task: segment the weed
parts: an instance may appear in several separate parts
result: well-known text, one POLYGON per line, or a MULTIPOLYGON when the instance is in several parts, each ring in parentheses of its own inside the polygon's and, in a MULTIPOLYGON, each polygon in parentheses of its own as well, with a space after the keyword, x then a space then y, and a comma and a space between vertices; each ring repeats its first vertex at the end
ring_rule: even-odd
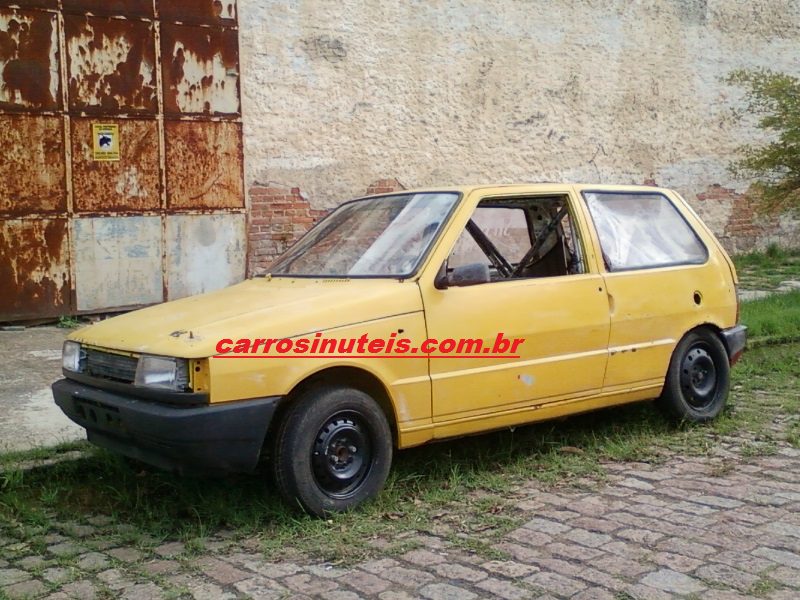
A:
POLYGON ((76 328, 80 326, 80 322, 77 317, 66 315, 64 315, 59 317, 58 323, 55 325, 60 328, 71 329, 76 328))

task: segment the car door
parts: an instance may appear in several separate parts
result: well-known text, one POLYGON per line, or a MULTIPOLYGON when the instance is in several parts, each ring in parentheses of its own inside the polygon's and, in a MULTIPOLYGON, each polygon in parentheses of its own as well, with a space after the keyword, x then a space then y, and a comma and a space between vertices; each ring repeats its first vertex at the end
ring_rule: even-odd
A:
POLYGON ((446 255, 449 269, 458 269, 457 260, 489 263, 491 282, 438 289, 432 281, 420 281, 429 337, 439 340, 481 340, 484 350, 491 347, 491 357, 478 356, 462 357, 443 355, 430 359, 434 424, 462 423, 462 428, 439 428, 444 436, 488 428, 484 416, 505 415, 504 424, 527 421, 531 410, 544 404, 589 396, 601 390, 606 363, 609 322, 608 306, 603 279, 585 253, 582 215, 574 207, 574 197, 564 190, 552 193, 506 195, 485 192, 469 199, 470 223, 477 224, 513 268, 547 234, 547 247, 555 237, 562 248, 539 249, 546 255, 523 274, 504 278, 476 242, 469 223, 460 225, 461 233, 446 255), (500 333, 507 339, 523 339, 513 356, 494 357, 494 343, 500 333), (557 227, 548 233, 547 226, 558 217, 557 227))
POLYGON ((582 194, 594 225, 605 264, 605 284, 608 291, 610 319, 609 360, 604 383, 604 393, 638 394, 642 397, 654 397, 662 386, 672 352, 680 338, 691 328, 701 323, 707 306, 713 306, 714 291, 727 285, 722 276, 727 270, 709 260, 709 251, 666 191, 618 190, 601 188, 583 190, 582 194))

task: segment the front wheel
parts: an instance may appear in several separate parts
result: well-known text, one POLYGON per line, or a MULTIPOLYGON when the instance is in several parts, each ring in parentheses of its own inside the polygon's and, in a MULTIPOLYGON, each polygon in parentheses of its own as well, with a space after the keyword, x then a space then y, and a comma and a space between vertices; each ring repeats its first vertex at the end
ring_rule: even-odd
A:
POLYGON ((715 418, 723 409, 728 396, 730 384, 730 365, 726 349, 718 336, 708 329, 702 328, 690 332, 679 342, 671 359, 663 391, 657 402, 670 416, 680 421, 704 422, 715 418))
POLYGON ((273 467, 278 488, 282 496, 291 503, 298 503, 306 512, 319 517, 348 510, 377 495, 387 478, 392 458, 392 435, 384 413, 370 396, 358 390, 344 387, 319 387, 310 390, 293 401, 278 430, 273 458, 273 467))

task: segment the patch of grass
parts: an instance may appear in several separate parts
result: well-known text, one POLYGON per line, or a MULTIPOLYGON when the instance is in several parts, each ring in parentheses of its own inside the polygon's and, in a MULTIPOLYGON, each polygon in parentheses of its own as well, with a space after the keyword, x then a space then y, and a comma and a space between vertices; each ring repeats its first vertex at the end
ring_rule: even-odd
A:
POLYGON ((800 250, 790 250, 782 249, 776 245, 771 245, 766 252, 758 252, 732 256, 740 281, 741 289, 754 290, 775 290, 783 281, 792 280, 800 280, 800 250))
POLYGON ((741 308, 741 322, 748 326, 748 336, 754 341, 760 338, 777 336, 783 338, 800 337, 800 290, 779 294, 775 294, 764 298, 742 303, 741 308))
POLYGON ((432 533, 473 552, 495 557, 492 545, 506 532, 518 526, 521 514, 513 499, 526 497, 519 487, 533 478, 545 486, 585 485, 603 480, 605 462, 627 460, 660 462, 671 452, 705 454, 720 436, 740 432, 774 447, 774 420, 800 412, 796 383, 800 370, 800 344, 761 347, 748 352, 734 371, 729 407, 713 424, 672 426, 650 403, 630 405, 526 427, 412 449, 398 453, 385 490, 375 501, 357 511, 323 520, 309 518, 281 502, 267 473, 223 479, 195 479, 142 468, 108 452, 81 444, 64 445, 54 449, 0 456, 0 532, 43 549, 43 536, 54 530, 53 522, 86 523, 93 515, 110 515, 112 524, 99 528, 93 542, 132 543, 147 550, 167 539, 183 540, 189 555, 202 551, 206 540, 222 529, 233 531, 233 541, 253 540, 269 557, 285 559, 293 553, 309 555, 318 560, 347 563, 374 555, 402 552, 414 546, 417 534, 432 533), (52 458, 75 448, 83 450, 82 457, 21 471, 17 466, 21 461, 52 458))

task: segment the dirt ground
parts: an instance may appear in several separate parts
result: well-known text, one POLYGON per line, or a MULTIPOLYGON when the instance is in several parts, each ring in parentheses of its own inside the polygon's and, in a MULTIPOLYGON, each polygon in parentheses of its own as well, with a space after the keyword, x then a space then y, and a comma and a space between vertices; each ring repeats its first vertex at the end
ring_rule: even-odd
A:
POLYGON ((53 327, 35 327, 17 331, 0 331, 0 451, 23 450, 84 438, 83 429, 69 421, 54 403, 50 387, 52 383, 61 377, 61 348, 63 341, 70 330, 53 327))

